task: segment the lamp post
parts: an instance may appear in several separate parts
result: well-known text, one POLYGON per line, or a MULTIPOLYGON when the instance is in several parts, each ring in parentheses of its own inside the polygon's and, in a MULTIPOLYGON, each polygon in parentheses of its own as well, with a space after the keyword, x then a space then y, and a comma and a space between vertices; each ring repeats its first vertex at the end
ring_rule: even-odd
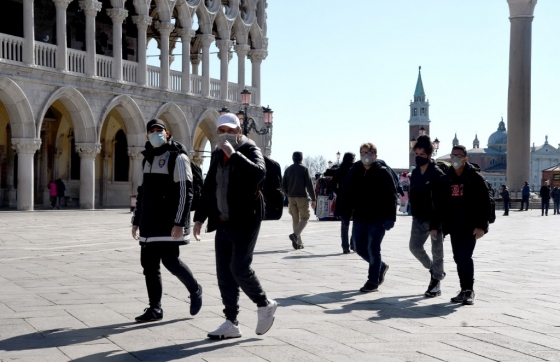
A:
POLYGON ((248 116, 248 106, 250 103, 251 96, 251 92, 246 88, 241 92, 241 102, 244 107, 244 110, 240 110, 237 114, 238 117, 242 126, 243 135, 247 136, 251 131, 253 131, 260 135, 263 135, 271 132, 273 120, 273 111, 268 107, 263 107, 263 112, 265 127, 261 129, 258 129, 255 120, 251 117, 248 116))
POLYGON ((340 164, 340 159, 341 153, 339 152, 336 153, 337 161, 337 165, 340 164))
MULTIPOLYGON (((432 142, 432 143, 434 147, 434 155, 437 155, 437 152, 439 148, 440 141, 436 137, 432 142)), ((410 142, 410 146, 412 150, 416 144, 417 141, 415 137, 413 137, 410 142)), ((424 127, 422 126, 419 131, 419 136, 426 135, 426 131, 424 127)))

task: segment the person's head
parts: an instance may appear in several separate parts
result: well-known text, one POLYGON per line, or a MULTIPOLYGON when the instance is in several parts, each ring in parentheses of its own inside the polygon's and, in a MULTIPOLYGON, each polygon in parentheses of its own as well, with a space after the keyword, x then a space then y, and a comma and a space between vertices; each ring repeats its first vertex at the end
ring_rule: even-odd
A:
POLYGON ((525 186, 528 186, 528 182, 526 180, 524 183, 525 186))
POLYGON ((292 159, 295 164, 301 164, 303 161, 303 153, 299 151, 295 151, 294 153, 293 151, 292 159))
POLYGON ((500 186, 503 188, 501 189, 506 189, 506 185, 504 184, 500 186))
POLYGON ((362 162, 365 166, 369 166, 370 165, 377 160, 377 149, 375 145, 371 143, 367 142, 369 143, 365 143, 360 146, 360 158, 362 162))
POLYGON ((225 139, 234 146, 238 143, 242 135, 242 131, 239 119, 235 114, 231 113, 227 113, 217 118, 216 124, 216 128, 218 136, 220 140, 225 139))
POLYGON ((458 169, 462 168, 468 160, 466 147, 461 145, 457 145, 452 148, 451 157, 451 161, 453 168, 457 170, 458 169))
POLYGON ((431 158, 433 153, 434 148, 430 138, 428 135, 422 135, 418 137, 413 148, 413 151, 415 155, 416 165, 420 167, 427 164, 431 158))
POLYGON ((543 184, 544 186, 548 186, 549 185, 549 181, 548 180, 544 180, 543 184))
POLYGON ((154 148, 158 148, 166 143, 170 135, 170 134, 167 130, 166 126, 162 120, 158 119, 153 119, 148 122, 146 130, 147 132, 146 138, 154 148))
POLYGON ((346 152, 343 157, 343 163, 353 163, 355 160, 355 154, 351 152, 346 152))

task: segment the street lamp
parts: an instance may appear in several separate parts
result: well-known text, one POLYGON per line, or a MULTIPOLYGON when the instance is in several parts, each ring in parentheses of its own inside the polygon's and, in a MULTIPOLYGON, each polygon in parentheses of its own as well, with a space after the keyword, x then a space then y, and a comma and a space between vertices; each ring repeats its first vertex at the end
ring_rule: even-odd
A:
POLYGON ((419 130, 419 135, 421 136, 426 134, 426 131, 424 127, 422 125, 421 128, 419 130))
POLYGON ((437 137, 436 137, 433 142, 434 150, 434 155, 437 155, 437 150, 438 152, 440 142, 437 137))
POLYGON ((413 149, 416 143, 416 139, 417 138, 413 137, 410 142, 410 146, 412 150, 413 149))
POLYGON ((339 160, 340 160, 341 153, 339 152, 336 153, 337 160, 337 164, 340 164, 339 160))
POLYGON ((251 93, 246 87, 241 93, 241 102, 245 109, 240 110, 237 114, 238 117, 242 126, 243 133, 246 137, 251 131, 255 131, 257 134, 262 135, 269 133, 271 131, 273 120, 273 111, 268 107, 263 107, 263 115, 265 127, 259 130, 254 119, 248 116, 248 106, 250 103, 251 93))
POLYGON ((219 112, 220 115, 224 115, 225 114, 230 113, 230 110, 224 105, 220 111, 219 112))

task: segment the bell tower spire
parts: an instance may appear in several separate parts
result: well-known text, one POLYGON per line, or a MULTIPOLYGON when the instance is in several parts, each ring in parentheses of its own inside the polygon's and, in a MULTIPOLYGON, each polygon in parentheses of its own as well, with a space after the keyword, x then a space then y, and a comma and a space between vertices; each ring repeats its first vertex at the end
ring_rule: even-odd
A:
MULTIPOLYGON (((426 98, 421 73, 421 66, 419 66, 418 76, 416 86, 414 93, 413 99, 410 103, 409 135, 409 141, 417 138, 420 134, 422 126, 425 134, 429 135, 430 131, 429 126, 430 122, 429 115, 429 103, 426 98)), ((409 167, 415 166, 415 159, 414 154, 410 151, 409 158, 409 167)))

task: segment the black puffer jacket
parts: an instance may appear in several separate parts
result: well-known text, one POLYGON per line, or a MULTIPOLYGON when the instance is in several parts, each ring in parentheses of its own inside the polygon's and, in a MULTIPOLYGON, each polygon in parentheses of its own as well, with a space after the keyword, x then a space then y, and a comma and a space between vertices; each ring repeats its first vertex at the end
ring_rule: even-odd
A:
POLYGON ((189 243, 190 225, 190 211, 193 195, 192 174, 188 157, 179 151, 185 146, 173 141, 171 136, 167 143, 157 148, 153 148, 149 142, 146 143, 146 149, 141 153, 145 156, 142 185, 138 187, 137 202, 133 218, 133 225, 139 226, 140 236, 140 244, 148 243, 185 244, 189 243), (173 226, 182 226, 184 231, 183 237, 177 240, 170 237, 173 226), (171 157, 175 158, 175 166, 173 170, 168 169, 169 161, 171 157))
POLYGON ((421 172, 420 167, 416 167, 412 172, 410 180, 410 186, 409 197, 412 216, 424 222, 430 222, 430 230, 437 230, 441 229, 443 200, 444 198, 442 188, 445 176, 444 172, 437 167, 433 159, 432 159, 423 175, 421 172))
POLYGON ((366 170, 361 161, 357 161, 351 168, 343 185, 340 200, 340 210, 341 216, 345 219, 352 217, 354 221, 363 222, 383 222, 387 220, 396 221, 396 189, 393 177, 387 168, 383 167, 378 162, 374 162, 369 170, 366 170))
MULTIPOLYGON (((264 202, 259 186, 266 176, 266 165, 261 151, 253 141, 243 136, 240 142, 236 147, 236 152, 232 154, 228 161, 230 167, 227 191, 227 201, 229 209, 229 218, 228 227, 239 230, 244 230, 258 226, 264 218, 264 202)), ((194 217, 194 222, 205 222, 208 218, 207 232, 211 232, 217 229, 219 222, 219 213, 216 193, 217 185, 216 176, 219 162, 224 158, 224 152, 218 148, 212 154, 210 167, 205 180, 199 205, 194 217)))

